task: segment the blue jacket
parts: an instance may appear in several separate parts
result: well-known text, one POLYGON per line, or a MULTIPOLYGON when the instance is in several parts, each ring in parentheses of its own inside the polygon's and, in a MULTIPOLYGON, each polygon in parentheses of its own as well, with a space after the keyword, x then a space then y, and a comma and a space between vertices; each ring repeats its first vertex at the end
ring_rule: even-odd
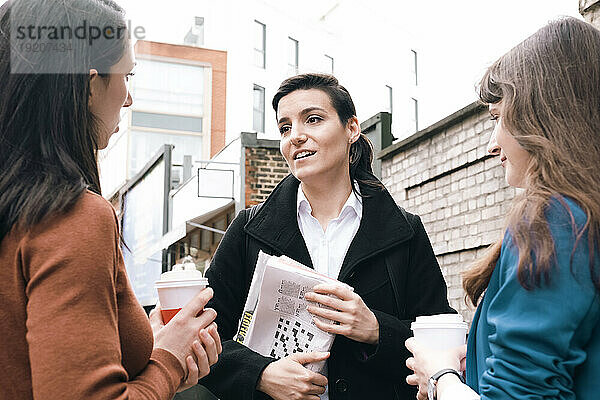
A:
MULTIPOLYGON (((576 237, 571 224, 571 212, 579 229, 584 226, 587 217, 580 207, 570 199, 564 199, 569 210, 555 197, 545 213, 556 249, 556 261, 550 274, 550 281, 531 291, 525 290, 520 284, 517 277, 518 251, 509 232, 505 234, 500 256, 483 299, 475 314, 468 340, 467 369, 467 383, 485 399, 573 399, 584 400, 600 398, 600 297, 590 278, 588 237, 584 234, 573 254, 572 268, 570 260, 576 237)), ((594 255, 594 266, 600 266, 600 256, 596 247, 594 255)))

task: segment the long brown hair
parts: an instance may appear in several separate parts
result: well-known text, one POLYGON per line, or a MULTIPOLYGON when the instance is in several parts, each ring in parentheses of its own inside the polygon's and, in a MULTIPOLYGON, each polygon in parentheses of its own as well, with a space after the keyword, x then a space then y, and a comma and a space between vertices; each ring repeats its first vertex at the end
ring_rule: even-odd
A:
POLYGON ((66 41, 70 48, 69 52, 51 51, 26 51, 19 45, 19 23, 23 20, 37 27, 68 28, 74 29, 81 21, 95 27, 112 26, 116 30, 126 28, 125 11, 112 0, 66 0, 62 1, 36 0, 10 0, 0 7, 0 81, 2 85, 0 92, 0 242, 15 225, 27 230, 48 215, 67 211, 86 189, 100 193, 99 173, 96 159, 98 122, 88 107, 90 93, 89 70, 94 67, 104 79, 108 79, 110 68, 118 62, 124 54, 129 42, 125 34, 110 40, 97 40, 92 44, 73 36, 66 41), (44 67, 52 66, 57 73, 49 73, 44 67))
MULTIPOLYGON (((600 228, 600 31, 585 22, 569 17, 549 23, 496 61, 487 71, 480 82, 479 95, 482 102, 492 104, 502 101, 503 123, 516 140, 531 156, 526 172, 527 186, 514 200, 506 221, 519 255, 518 280, 525 289, 531 290, 550 278, 554 254, 554 243, 544 214, 551 199, 566 195, 578 204, 588 217, 586 223, 580 230, 573 224, 576 234, 575 250, 580 239, 587 233, 590 254, 590 274, 595 286, 600 290, 600 281, 594 267, 594 251, 598 249, 600 228)), ((487 286, 500 254, 501 240, 492 245, 464 276, 463 285, 469 300, 476 305, 487 286)))

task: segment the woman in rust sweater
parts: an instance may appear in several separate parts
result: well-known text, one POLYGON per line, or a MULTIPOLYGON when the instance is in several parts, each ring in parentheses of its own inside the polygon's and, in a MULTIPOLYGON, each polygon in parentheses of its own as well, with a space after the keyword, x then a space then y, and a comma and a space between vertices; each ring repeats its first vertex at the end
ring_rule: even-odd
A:
POLYGON ((96 151, 107 146, 110 136, 117 130, 121 108, 132 104, 126 84, 134 64, 132 47, 126 31, 123 10, 111 0, 13 0, 0 7, 0 209, 0 399, 170 399, 177 390, 189 387, 208 372, 220 352, 220 341, 214 324, 215 312, 203 307, 212 296, 211 288, 203 291, 165 326, 156 312, 151 316, 152 328, 128 281, 121 253, 117 219, 113 207, 100 196, 96 151))

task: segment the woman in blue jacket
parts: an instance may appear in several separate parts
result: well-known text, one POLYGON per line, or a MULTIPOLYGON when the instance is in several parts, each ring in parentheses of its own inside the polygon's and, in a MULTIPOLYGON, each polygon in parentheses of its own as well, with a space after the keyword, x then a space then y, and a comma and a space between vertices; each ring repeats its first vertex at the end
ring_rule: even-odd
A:
POLYGON ((600 281, 599 277, 600 257, 600 31, 585 22, 572 18, 565 18, 547 25, 503 56, 490 67, 480 83, 480 98, 486 104, 496 125, 488 148, 489 154, 499 155, 509 184, 524 189, 515 199, 507 220, 507 228, 503 238, 465 275, 463 284, 469 299, 478 306, 469 335, 466 358, 466 387, 452 370, 459 371, 465 349, 433 352, 412 339, 407 340, 407 346, 414 356, 406 361, 414 372, 406 381, 419 387, 418 399, 427 399, 428 392, 437 392, 437 400, 479 399, 598 399, 600 395, 600 281))

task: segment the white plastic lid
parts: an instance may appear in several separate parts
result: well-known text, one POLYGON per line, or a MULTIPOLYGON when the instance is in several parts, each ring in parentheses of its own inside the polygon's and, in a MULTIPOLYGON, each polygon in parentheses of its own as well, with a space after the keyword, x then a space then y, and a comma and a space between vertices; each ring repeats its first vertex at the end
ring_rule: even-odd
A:
POLYGON ((184 259, 184 264, 175 264, 172 268, 172 270, 161 274, 161 279, 157 283, 177 282, 188 281, 198 281, 199 285, 201 283, 208 285, 208 279, 203 277, 202 273, 196 269, 195 263, 190 259, 184 259))
POLYGON ((411 324, 411 329, 430 328, 451 328, 453 327, 466 329, 468 326, 466 322, 464 322, 462 316, 459 314, 437 314, 439 315, 425 316, 420 316, 416 318, 416 321, 411 324))
POLYGON ((155 288, 176 288, 191 287, 200 286, 204 288, 208 286, 208 278, 201 278, 203 279, 195 280, 161 281, 155 281, 155 288))

